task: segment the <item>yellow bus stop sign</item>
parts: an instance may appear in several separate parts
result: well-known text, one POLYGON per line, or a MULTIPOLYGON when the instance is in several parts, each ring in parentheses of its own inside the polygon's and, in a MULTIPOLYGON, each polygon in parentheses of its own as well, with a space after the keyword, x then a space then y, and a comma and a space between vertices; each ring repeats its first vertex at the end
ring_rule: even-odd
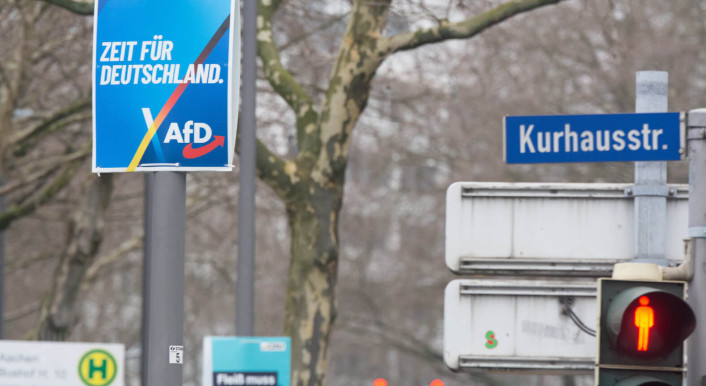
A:
POLYGON ((86 386, 106 386, 111 384, 115 378, 117 371, 117 363, 111 354, 103 350, 96 349, 88 352, 81 358, 78 368, 79 376, 86 386))

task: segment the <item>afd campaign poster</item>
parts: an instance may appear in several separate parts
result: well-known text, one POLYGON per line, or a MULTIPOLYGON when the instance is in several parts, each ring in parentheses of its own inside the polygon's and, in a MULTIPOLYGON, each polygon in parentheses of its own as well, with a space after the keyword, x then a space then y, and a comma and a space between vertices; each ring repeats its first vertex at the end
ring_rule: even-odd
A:
POLYGON ((226 171, 232 169, 239 89, 240 37, 239 2, 228 0, 96 0, 95 9, 93 76, 93 172, 172 171, 226 171))
POLYGON ((273 386, 290 386, 291 358, 291 342, 289 337, 205 337, 203 349, 203 363, 202 386, 254 386, 258 385, 273 386))

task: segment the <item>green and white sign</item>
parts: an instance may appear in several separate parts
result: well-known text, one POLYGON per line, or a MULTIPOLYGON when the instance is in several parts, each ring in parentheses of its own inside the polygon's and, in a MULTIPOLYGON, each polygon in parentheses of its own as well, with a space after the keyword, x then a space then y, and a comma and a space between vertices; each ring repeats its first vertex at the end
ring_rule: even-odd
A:
POLYGON ((93 343, 53 342, 19 341, 9 341, 1 340, 0 345, 0 386, 124 386, 124 344, 93 343))

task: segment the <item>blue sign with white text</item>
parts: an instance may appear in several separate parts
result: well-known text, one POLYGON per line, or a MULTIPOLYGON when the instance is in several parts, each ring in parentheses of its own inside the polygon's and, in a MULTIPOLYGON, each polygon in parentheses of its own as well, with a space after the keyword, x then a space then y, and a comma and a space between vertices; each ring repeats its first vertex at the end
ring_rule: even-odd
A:
POLYGON ((231 170, 235 141, 234 124, 237 103, 237 93, 231 91, 239 89, 239 1, 222 0, 96 0, 95 7, 94 54, 93 61, 93 172, 118 172, 170 170, 186 171, 209 170, 231 170))
POLYGON ((505 160, 509 164, 623 161, 664 161, 681 159, 680 122, 680 113, 642 113, 620 114, 583 115, 531 116, 505 116, 505 160))
POLYGON ((234 385, 245 386, 265 385, 270 386, 289 386, 291 366, 290 337, 205 337, 203 351, 203 367, 202 386, 230 386, 234 385))

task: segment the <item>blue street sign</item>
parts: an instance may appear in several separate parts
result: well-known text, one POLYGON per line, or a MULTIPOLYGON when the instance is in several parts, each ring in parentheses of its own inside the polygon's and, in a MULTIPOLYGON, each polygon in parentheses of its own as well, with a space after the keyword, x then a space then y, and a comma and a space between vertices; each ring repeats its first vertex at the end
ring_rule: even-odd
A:
POLYGON ((531 163, 596 162, 611 161, 664 161, 681 159, 680 122, 680 113, 645 113, 590 115, 524 116, 513 116, 505 117, 504 125, 505 135, 505 159, 508 164, 531 163))
POLYGON ((202 386, 242 385, 247 386, 261 385, 274 386, 289 386, 291 366, 290 337, 205 337, 203 351, 203 365, 202 386))
POLYGON ((96 0, 95 17, 93 70, 93 172, 108 172, 173 170, 184 171, 209 170, 231 170, 235 139, 234 127, 237 111, 237 91, 239 87, 239 3, 231 0, 96 0))

